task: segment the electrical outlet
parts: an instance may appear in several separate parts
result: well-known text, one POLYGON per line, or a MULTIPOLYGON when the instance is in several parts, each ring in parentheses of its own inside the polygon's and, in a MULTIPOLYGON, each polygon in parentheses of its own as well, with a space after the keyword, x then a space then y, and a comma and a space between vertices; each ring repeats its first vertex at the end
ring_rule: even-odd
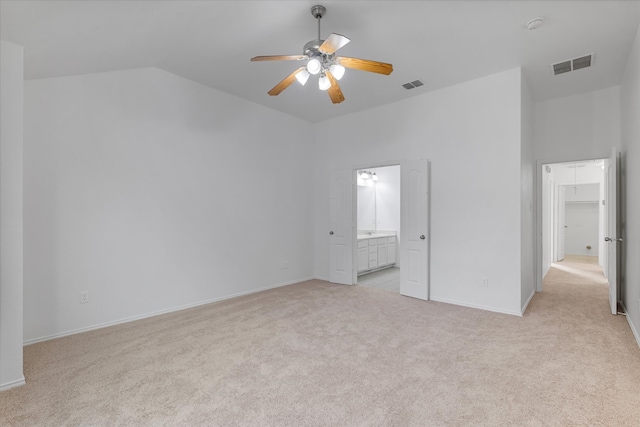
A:
POLYGON ((82 291, 84 292, 80 292, 80 302, 81 304, 90 302, 89 301, 89 298, 88 291, 82 291))
POLYGON ((489 279, 487 277, 483 277, 482 280, 481 286, 484 287, 488 287, 489 285, 489 279))
POLYGON ((280 262, 280 268, 283 269, 288 269, 288 260, 284 260, 280 262))

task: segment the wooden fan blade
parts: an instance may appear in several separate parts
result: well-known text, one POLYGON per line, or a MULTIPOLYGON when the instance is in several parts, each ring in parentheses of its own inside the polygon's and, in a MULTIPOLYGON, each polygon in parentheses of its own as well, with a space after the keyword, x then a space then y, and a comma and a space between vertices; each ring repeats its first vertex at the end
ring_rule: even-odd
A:
POLYGON ((277 96, 288 87, 296 80, 295 76, 306 67, 300 67, 294 71, 269 91, 268 94, 272 96, 277 96))
POLYGON ((269 56, 257 56, 250 59, 250 61, 254 62, 257 61, 262 61, 285 60, 300 60, 308 58, 308 56, 306 55, 273 55, 269 56))
POLYGON ((392 64, 384 63, 376 61, 347 57, 337 57, 339 64, 345 67, 364 71, 377 73, 387 75, 391 74, 393 70, 392 64))
POLYGON ((343 102, 345 99, 337 80, 335 78, 328 70, 325 74, 331 83, 331 87, 327 91, 333 103, 336 104, 343 102))
POLYGON ((323 43, 318 50, 321 52, 328 54, 332 54, 345 45, 350 42, 350 39, 340 34, 332 33, 323 43))

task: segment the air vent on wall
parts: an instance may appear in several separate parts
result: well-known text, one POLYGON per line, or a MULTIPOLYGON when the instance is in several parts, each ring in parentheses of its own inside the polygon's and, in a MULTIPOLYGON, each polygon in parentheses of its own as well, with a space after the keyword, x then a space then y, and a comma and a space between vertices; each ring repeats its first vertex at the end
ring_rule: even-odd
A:
POLYGON ((408 90, 411 89, 425 85, 419 80, 414 80, 416 81, 409 82, 402 85, 404 88, 408 90))
POLYGON ((584 68, 590 67, 594 64, 595 54, 591 54, 586 56, 565 61, 558 63, 552 65, 553 74, 556 75, 563 74, 569 72, 578 70, 584 68))

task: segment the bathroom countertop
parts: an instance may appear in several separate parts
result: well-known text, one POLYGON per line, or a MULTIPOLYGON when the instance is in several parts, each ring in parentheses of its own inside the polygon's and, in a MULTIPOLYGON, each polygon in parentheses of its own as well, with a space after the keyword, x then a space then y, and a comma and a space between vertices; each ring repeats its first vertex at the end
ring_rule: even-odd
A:
POLYGON ((367 234, 358 234, 357 236, 357 240, 361 240, 373 238, 386 237, 396 236, 396 232, 390 231, 379 231, 371 234, 365 233, 367 234))

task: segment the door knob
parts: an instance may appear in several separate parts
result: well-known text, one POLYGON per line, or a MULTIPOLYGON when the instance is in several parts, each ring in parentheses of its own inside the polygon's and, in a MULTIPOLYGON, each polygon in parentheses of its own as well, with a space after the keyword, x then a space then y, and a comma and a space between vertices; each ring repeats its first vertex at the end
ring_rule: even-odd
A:
POLYGON ((423 240, 425 239, 425 235, 420 235, 420 239, 423 240))
POLYGON ((615 238, 605 237, 604 240, 608 242, 621 242, 624 240, 621 238, 615 238))
POLYGON ((329 232, 330 235, 334 235, 334 232, 332 231, 329 232))

